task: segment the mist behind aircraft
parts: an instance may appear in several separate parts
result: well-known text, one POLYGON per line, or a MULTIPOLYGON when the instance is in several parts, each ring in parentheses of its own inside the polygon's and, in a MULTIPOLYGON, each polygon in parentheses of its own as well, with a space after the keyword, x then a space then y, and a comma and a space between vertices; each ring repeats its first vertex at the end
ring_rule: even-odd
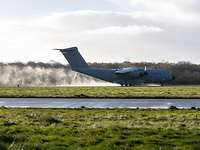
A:
POLYGON ((70 85, 77 86, 82 85, 80 86, 84 86, 94 85, 92 86, 99 85, 112 85, 105 82, 98 80, 95 79, 91 77, 81 75, 76 73, 72 71, 66 66, 61 64, 43 63, 38 63, 30 62, 26 64, 22 63, 18 63, 0 64, 0 86, 65 86, 70 85))

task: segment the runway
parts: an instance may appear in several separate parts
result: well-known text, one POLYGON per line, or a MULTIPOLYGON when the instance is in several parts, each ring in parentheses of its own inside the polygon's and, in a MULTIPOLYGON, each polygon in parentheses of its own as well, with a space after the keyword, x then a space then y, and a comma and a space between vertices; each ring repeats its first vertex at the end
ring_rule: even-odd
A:
POLYGON ((178 108, 189 108, 193 107, 200 108, 200 99, 74 99, 54 98, 0 98, 0 106, 2 106, 12 108, 79 108, 83 107, 92 108, 152 108, 157 109, 161 108, 162 109, 166 109, 170 107, 171 106, 175 106, 178 108))

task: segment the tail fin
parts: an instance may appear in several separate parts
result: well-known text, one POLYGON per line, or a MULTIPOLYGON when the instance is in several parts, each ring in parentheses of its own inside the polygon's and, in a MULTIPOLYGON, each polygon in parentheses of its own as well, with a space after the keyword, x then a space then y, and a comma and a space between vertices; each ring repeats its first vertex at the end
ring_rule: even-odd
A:
POLYGON ((71 67, 71 68, 75 70, 80 68, 80 69, 89 67, 88 66, 88 65, 79 52, 77 47, 70 47, 72 48, 61 49, 57 49, 60 50, 65 57, 69 63, 71 67))

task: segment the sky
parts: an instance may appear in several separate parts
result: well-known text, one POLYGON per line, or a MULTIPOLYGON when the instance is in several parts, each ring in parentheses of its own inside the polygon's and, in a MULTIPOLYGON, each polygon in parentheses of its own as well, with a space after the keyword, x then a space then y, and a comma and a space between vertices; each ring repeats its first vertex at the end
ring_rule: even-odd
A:
POLYGON ((45 62, 54 61, 62 63, 67 63, 61 53, 51 50, 55 48, 65 48, 74 46, 78 47, 81 53, 88 62, 121 62, 125 61, 138 62, 171 62, 188 61, 193 63, 200 64, 200 0, 108 0, 41 0, 0 0, 0 62, 12 62, 19 61, 23 62, 34 61, 38 62, 40 61, 45 62))

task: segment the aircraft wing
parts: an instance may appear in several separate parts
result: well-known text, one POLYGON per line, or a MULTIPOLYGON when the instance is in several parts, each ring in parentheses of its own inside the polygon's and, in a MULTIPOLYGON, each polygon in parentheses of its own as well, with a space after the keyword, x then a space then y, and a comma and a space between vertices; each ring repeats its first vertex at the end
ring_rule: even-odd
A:
POLYGON ((127 69, 123 69, 115 71, 115 74, 121 75, 120 74, 122 75, 125 74, 123 75, 131 73, 131 70, 127 69))
POLYGON ((137 71, 137 68, 130 67, 126 68, 122 68, 115 71, 115 74, 121 75, 119 74, 124 75, 122 74, 126 75, 124 74, 129 74, 133 72, 137 71))
POLYGON ((148 74, 144 69, 138 68, 121 68, 123 69, 116 70, 115 73, 117 75, 125 75, 131 77, 143 77, 143 76, 148 74))

